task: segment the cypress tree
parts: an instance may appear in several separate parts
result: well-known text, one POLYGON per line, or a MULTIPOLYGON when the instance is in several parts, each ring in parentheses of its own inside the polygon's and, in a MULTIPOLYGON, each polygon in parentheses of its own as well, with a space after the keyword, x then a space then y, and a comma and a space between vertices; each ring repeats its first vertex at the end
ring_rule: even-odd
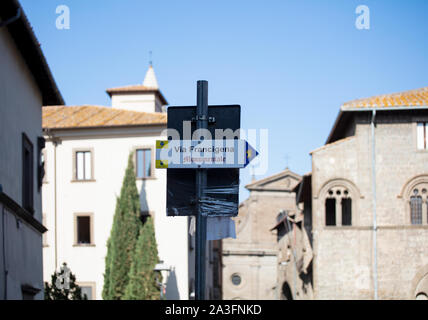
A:
POLYGON ((129 272, 134 254, 139 231, 139 227, 141 223, 139 219, 140 213, 140 202, 136 182, 133 160, 133 153, 131 153, 128 160, 128 164, 122 186, 120 196, 116 202, 116 207, 110 237, 107 243, 108 250, 105 262, 106 262, 104 278, 103 299, 110 300, 118 300, 122 299, 129 279, 129 272))
POLYGON ((157 281, 162 282, 162 277, 160 272, 154 271, 155 265, 159 262, 153 222, 151 217, 148 217, 144 225, 140 227, 140 232, 129 275, 129 282, 126 288, 124 299, 133 300, 160 300, 160 288, 157 283, 157 281))
MULTIPOLYGON (((111 255, 110 237, 107 242, 107 254, 105 258, 105 265, 104 282, 103 287, 102 296, 104 300, 111 300, 109 289, 110 287, 110 273, 111 255)), ((111 230, 111 234, 113 233, 111 230)))

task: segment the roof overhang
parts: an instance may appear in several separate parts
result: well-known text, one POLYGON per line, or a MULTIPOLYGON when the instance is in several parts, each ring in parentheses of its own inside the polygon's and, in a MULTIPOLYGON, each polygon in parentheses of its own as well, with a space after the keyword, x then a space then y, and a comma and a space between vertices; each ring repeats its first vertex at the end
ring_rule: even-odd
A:
POLYGON ((265 185, 267 185, 271 182, 274 182, 283 178, 287 176, 289 176, 298 181, 301 179, 301 176, 295 173, 289 169, 288 168, 283 171, 274 175, 258 180, 253 181, 244 187, 250 191, 269 191, 288 192, 292 191, 290 188, 286 187, 269 187, 265 185))
POLYGON ((19 18, 6 26, 4 26, 11 36, 35 80, 41 92, 43 105, 64 105, 64 100, 58 88, 41 49, 39 43, 21 6, 17 0, 2 0, 0 3, 0 16, 1 20, 7 20, 16 15, 19 9, 22 12, 19 18))
POLYGON ((327 139, 326 144, 332 143, 332 142, 336 141, 335 137, 337 132, 346 121, 351 117, 353 113, 358 112, 370 112, 377 111, 375 112, 392 111, 405 111, 424 110, 428 110, 428 106, 407 106, 375 107, 348 108, 345 108, 342 106, 327 139))

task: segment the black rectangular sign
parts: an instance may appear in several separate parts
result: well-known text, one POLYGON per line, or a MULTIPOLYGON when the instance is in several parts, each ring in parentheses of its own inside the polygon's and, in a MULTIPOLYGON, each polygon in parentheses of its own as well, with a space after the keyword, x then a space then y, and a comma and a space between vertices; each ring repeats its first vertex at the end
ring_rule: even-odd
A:
MULTIPOLYGON (((235 216, 238 214, 239 194, 239 169, 207 169, 207 185, 202 207, 203 213, 209 216, 235 216)), ((184 216, 197 215, 196 196, 196 169, 167 169, 167 216, 184 216)), ((230 129, 234 132, 240 128, 240 105, 217 106, 208 106, 208 113, 209 117, 208 128, 214 140, 216 136, 214 130, 219 129, 225 130, 230 129)), ((183 121, 191 121, 191 135, 196 129, 196 106, 168 107, 168 129, 175 129, 179 134, 179 139, 182 140, 189 137, 184 137, 183 126, 183 121)), ((235 139, 240 139, 238 135, 235 139)))

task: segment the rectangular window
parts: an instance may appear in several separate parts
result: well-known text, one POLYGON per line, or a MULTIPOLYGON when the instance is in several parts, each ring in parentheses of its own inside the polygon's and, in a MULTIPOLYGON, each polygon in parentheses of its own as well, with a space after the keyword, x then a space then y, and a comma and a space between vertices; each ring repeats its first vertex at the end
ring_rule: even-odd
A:
POLYGON ((428 149, 427 142, 427 135, 428 131, 427 127, 428 127, 427 123, 417 123, 417 148, 420 150, 426 150, 428 149))
POLYGON ((82 298, 84 298, 86 294, 86 299, 89 300, 93 300, 92 293, 92 287, 90 286, 81 286, 81 290, 82 298))
POLYGON ((41 165, 40 170, 39 168, 42 178, 42 184, 48 182, 47 177, 47 151, 48 150, 44 149, 41 154, 41 165))
POLYGON ((90 215, 79 215, 77 216, 76 217, 76 244, 91 244, 92 242, 92 237, 91 233, 92 229, 91 223, 92 223, 90 215))
POLYGON ((37 168, 38 190, 39 192, 42 186, 45 173, 45 156, 44 152, 45 144, 45 139, 42 137, 38 137, 37 141, 38 145, 37 162, 37 168))
POLYGON ((152 153, 151 149, 137 149, 136 152, 136 174, 137 178, 148 178, 152 176, 152 153))
POLYGON ((22 207, 31 213, 35 212, 34 211, 33 206, 33 193, 34 179, 33 158, 34 160, 33 153, 33 146, 31 142, 24 132, 22 135, 22 207))
POLYGON ((76 174, 75 179, 78 180, 91 180, 92 178, 92 160, 91 156, 92 156, 90 151, 77 151, 76 153, 75 162, 76 174))
POLYGON ((93 282, 78 282, 77 284, 81 289, 81 294, 83 299, 86 294, 86 299, 89 300, 95 300, 95 283, 93 282))
POLYGON ((341 202, 342 208, 342 225, 345 226, 351 226, 352 224, 352 199, 350 198, 343 198, 341 202))
POLYGON ((335 226, 336 224, 336 199, 334 198, 327 198, 326 201, 325 205, 326 221, 326 226, 335 226))

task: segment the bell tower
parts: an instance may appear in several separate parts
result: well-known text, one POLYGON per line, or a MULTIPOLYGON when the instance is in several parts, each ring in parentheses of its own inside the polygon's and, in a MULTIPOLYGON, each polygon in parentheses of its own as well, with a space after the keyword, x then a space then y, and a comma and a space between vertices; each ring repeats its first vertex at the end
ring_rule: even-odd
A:
POLYGON ((165 98, 160 91, 155 73, 152 65, 150 64, 142 84, 132 85, 121 87, 111 88, 106 90, 107 94, 111 97, 111 104, 113 108, 130 110, 133 111, 153 113, 158 112, 164 112, 165 110, 164 106, 168 104, 165 98))

